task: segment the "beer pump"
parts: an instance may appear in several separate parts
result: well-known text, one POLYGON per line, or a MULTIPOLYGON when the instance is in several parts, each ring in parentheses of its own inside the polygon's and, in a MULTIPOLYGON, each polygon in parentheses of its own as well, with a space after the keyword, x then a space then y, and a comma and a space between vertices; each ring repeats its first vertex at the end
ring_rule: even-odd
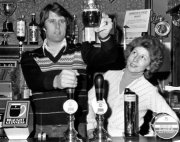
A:
POLYGON ((93 106, 94 111, 96 114, 97 127, 94 132, 94 137, 88 141, 90 141, 107 142, 108 142, 112 141, 109 135, 105 129, 104 128, 104 114, 106 113, 107 109, 107 105, 103 97, 104 97, 104 88, 103 90, 104 83, 104 79, 102 74, 97 74, 95 77, 94 82, 95 86, 96 96, 97 102, 95 99, 93 106))
POLYGON ((74 127, 74 123, 75 119, 74 114, 77 110, 78 109, 78 105, 76 101, 74 99, 74 95, 75 89, 73 88, 67 88, 66 93, 67 91, 67 96, 68 100, 63 104, 63 108, 65 112, 69 114, 68 117, 68 129, 65 131, 64 136, 65 139, 64 140, 68 142, 82 142, 82 140, 77 137, 78 132, 76 131, 74 127))

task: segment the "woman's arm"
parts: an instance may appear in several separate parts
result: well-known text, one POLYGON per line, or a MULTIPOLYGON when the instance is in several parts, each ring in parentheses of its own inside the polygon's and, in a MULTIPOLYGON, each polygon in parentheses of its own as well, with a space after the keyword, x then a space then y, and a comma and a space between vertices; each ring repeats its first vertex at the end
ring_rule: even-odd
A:
POLYGON ((155 90, 151 91, 152 93, 151 97, 149 97, 149 106, 152 111, 156 113, 166 113, 170 115, 176 119, 179 120, 179 119, 176 114, 172 109, 167 103, 165 99, 159 94, 157 89, 153 89, 155 90))

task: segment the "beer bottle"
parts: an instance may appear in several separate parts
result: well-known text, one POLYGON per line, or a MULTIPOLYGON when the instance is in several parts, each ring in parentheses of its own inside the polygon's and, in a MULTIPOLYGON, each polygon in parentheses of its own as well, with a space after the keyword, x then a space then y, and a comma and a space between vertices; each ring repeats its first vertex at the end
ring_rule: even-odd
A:
POLYGON ((77 16, 75 15, 73 15, 73 19, 72 28, 72 35, 74 39, 73 40, 73 44, 77 44, 79 41, 79 30, 77 22, 77 16))
POLYGON ((38 41, 39 33, 38 24, 36 22, 36 15, 37 14, 33 13, 31 15, 32 18, 30 23, 29 24, 29 44, 34 45, 38 45, 38 41))

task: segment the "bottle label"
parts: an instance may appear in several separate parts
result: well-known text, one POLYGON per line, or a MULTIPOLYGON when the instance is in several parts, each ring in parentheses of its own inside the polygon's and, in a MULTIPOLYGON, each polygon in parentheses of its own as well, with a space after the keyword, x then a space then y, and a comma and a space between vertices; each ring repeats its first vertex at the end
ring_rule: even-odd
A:
POLYGON ((128 102, 135 102, 136 100, 136 95, 132 94, 129 94, 124 96, 124 100, 128 102))
POLYGON ((29 42, 38 42, 38 30, 37 26, 30 26, 29 29, 29 42))
POLYGON ((17 24, 17 36, 21 36, 19 37, 25 36, 25 21, 21 20, 22 21, 18 21, 17 24))

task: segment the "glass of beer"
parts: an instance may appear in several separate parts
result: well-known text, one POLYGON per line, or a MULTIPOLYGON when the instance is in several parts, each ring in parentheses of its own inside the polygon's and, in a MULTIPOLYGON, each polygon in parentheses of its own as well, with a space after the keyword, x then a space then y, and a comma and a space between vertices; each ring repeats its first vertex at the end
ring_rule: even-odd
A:
POLYGON ((101 19, 101 13, 99 9, 99 4, 98 6, 95 2, 95 0, 86 0, 85 2, 84 0, 84 5, 82 15, 82 20, 85 27, 98 27, 100 25, 101 19))

